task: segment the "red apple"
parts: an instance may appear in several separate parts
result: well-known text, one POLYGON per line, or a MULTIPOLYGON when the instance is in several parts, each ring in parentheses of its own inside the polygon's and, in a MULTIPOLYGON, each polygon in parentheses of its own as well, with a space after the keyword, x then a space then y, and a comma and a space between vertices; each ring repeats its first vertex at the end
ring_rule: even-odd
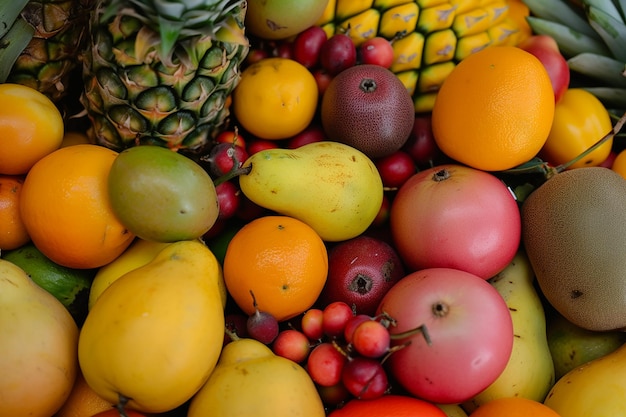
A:
POLYGON ((567 61, 560 51, 557 43, 551 36, 545 35, 534 35, 519 43, 518 47, 530 53, 539 59, 546 69, 550 77, 555 95, 555 102, 558 102, 569 86, 570 80, 570 72, 567 61))

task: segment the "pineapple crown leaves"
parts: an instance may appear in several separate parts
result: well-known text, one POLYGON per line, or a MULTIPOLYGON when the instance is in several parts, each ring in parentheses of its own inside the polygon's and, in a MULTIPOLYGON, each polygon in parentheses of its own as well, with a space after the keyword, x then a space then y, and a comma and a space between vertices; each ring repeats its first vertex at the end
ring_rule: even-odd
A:
POLYGON ((243 44, 247 44, 243 29, 246 6, 246 0, 113 0, 103 12, 101 20, 105 22, 117 15, 127 15, 136 18, 159 35, 157 39, 152 39, 150 43, 154 46, 158 46, 159 54, 162 61, 167 64, 171 63, 177 45, 182 45, 184 50, 189 51, 189 47, 184 46, 186 40, 198 37, 207 37, 218 40, 243 44))

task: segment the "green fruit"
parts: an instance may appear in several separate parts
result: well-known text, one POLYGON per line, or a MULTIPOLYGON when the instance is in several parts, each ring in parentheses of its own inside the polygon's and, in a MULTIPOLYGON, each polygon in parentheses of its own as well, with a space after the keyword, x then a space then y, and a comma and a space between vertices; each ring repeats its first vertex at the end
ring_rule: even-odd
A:
POLYGON ((87 312, 87 302, 92 281, 96 271, 92 269, 73 269, 57 264, 48 258, 31 243, 17 249, 2 253, 2 258, 22 268, 36 284, 57 298, 69 311, 77 322, 82 322, 87 312))
POLYGON ((329 0, 248 0, 248 9, 246 13, 245 24, 246 32, 263 39, 284 39, 297 34, 314 25, 321 17, 329 0))
POLYGON ((554 362, 555 374, 557 380, 571 370, 596 359, 607 355, 626 343, 626 333, 619 331, 611 331, 597 332, 584 329, 575 325, 556 312, 551 312, 547 317, 547 335, 549 348, 554 362))
POLYGON ((208 173, 193 160, 171 150, 157 146, 145 145, 126 149, 117 156, 111 168, 109 176, 109 195, 113 211, 128 230, 142 239, 161 242, 171 242, 196 239, 206 233, 216 221, 219 211, 217 196, 213 182, 208 173))

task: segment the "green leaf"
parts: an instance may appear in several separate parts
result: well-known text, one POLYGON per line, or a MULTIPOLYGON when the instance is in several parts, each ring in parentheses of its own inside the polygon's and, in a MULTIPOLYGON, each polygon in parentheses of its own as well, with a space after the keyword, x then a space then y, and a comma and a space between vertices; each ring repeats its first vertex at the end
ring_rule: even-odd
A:
POLYGON ((604 11, 593 6, 590 6, 587 11, 591 25, 603 39, 615 58, 624 62, 626 62, 626 27, 621 20, 616 19, 614 16, 604 11))
POLYGON ((610 51, 602 41, 588 36, 564 25, 547 20, 529 16, 526 18, 533 31, 537 34, 545 34, 553 37, 556 41, 562 54, 567 57, 571 57, 586 52, 590 52, 599 55, 610 55, 610 51))
POLYGON ((582 10, 573 8, 570 2, 561 0, 548 1, 544 0, 524 0, 524 4, 528 7, 533 16, 542 19, 559 23, 578 32, 593 38, 600 39, 596 32, 590 26, 582 10))
POLYGON ((5 0, 0 2, 0 38, 4 37, 9 31, 28 2, 30 0, 5 0))
POLYGON ((5 83, 16 60, 31 40, 35 31, 33 27, 20 18, 15 21, 4 38, 0 39, 0 83, 5 83))
POLYGON ((626 67, 625 63, 606 56, 589 53, 582 53, 571 58, 567 61, 570 69, 579 73, 601 81, 608 86, 622 87, 626 87, 626 77, 624 74, 626 67))

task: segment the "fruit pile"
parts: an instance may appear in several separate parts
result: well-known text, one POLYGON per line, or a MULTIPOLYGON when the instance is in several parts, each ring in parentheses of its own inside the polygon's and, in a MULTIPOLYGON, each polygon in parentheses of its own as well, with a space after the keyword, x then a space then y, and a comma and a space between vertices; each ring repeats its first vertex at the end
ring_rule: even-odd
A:
POLYGON ((626 148, 621 131, 626 119, 624 52, 626 12, 623 2, 506 0, 325 0, 196 2, 137 0, 21 0, 0 5, 0 333, 0 416, 62 417, 357 416, 500 417, 504 416, 591 417, 626 414, 626 310, 623 304, 625 259, 626 148))

